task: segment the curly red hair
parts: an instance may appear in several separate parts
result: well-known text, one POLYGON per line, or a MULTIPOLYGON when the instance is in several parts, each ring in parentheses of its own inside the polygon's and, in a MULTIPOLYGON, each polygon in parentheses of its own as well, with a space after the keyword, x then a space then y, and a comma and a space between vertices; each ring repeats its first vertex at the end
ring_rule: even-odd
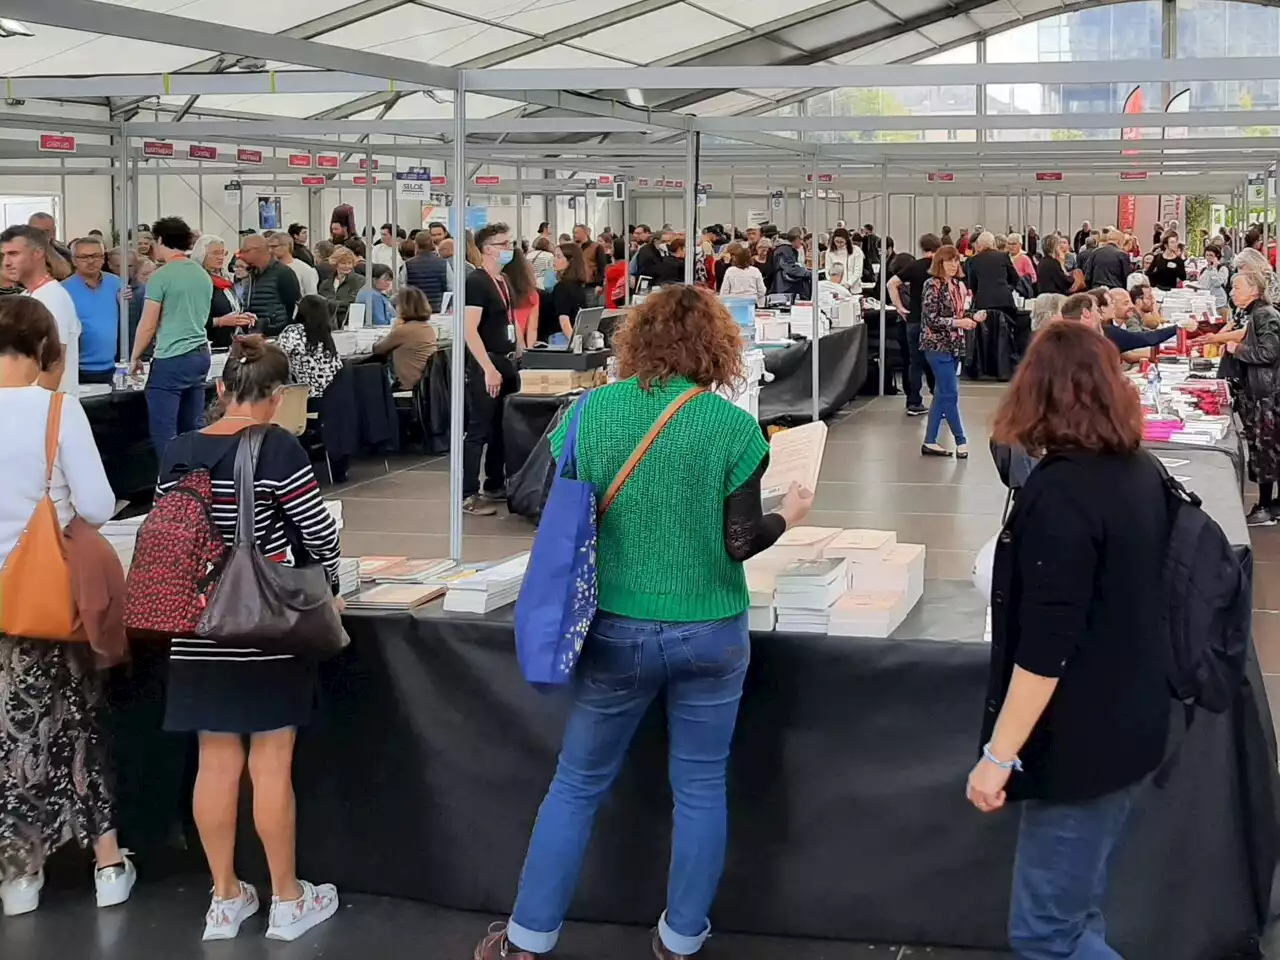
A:
POLYGON ((720 301, 707 290, 692 286, 672 285, 652 294, 636 309, 615 336, 613 344, 622 377, 636 376, 642 388, 648 389, 654 383, 681 376, 702 387, 736 384, 743 379, 740 330, 720 301))

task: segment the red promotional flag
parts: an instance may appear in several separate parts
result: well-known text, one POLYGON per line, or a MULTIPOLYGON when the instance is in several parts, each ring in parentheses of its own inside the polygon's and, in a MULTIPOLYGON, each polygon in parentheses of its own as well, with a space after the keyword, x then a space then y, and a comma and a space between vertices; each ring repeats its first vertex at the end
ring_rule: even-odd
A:
MULTIPOLYGON (((1127 233, 1134 231, 1136 224, 1136 197, 1132 195, 1121 195, 1118 200, 1118 229, 1127 233)), ((1140 86, 1133 89, 1126 100, 1123 111, 1126 114, 1140 114, 1144 112, 1145 105, 1142 90, 1140 86)), ((1122 129, 1121 136, 1123 140, 1141 140, 1141 129, 1136 127, 1122 129)), ((1123 151, 1124 155, 1135 155, 1138 151, 1123 151)), ((1126 179, 1122 173, 1121 178, 1126 179)))

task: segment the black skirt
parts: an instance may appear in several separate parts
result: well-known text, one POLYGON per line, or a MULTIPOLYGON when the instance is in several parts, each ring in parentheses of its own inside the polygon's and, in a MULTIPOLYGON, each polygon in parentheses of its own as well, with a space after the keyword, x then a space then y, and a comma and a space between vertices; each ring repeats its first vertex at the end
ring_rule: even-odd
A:
POLYGON ((318 690, 316 662, 290 657, 286 659, 255 661, 170 660, 164 729, 171 732, 203 732, 249 734, 306 726, 310 721, 318 690))

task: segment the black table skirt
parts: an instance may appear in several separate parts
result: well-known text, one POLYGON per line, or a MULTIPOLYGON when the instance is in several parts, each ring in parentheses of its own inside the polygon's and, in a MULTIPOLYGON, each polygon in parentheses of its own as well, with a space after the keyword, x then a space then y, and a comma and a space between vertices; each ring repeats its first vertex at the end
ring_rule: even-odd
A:
MULTIPOLYGON (((399 449, 399 427, 391 389, 382 364, 356 360, 347 360, 320 400, 322 433, 327 451, 333 459, 348 458, 367 448, 390 452, 399 449)), ((144 391, 117 391, 81 398, 115 495, 125 498, 145 496, 154 488, 158 467, 149 432, 144 391)), ((206 393, 211 404, 216 396, 212 383, 206 393)))
MULTIPOLYGON (((812 343, 806 339, 784 349, 765 351, 766 371, 774 375, 774 381, 762 383, 759 406, 759 421, 764 426, 780 425, 791 426, 812 421, 812 343)), ((867 376, 867 350, 868 332, 865 324, 836 330, 819 340, 819 416, 824 419, 830 417, 856 396, 867 376)))
MULTIPOLYGON (((747 933, 1002 949, 1017 811, 982 817, 964 799, 965 777, 976 756, 990 648, 981 641, 986 606, 968 583, 930 582, 921 603, 891 640, 753 634, 753 654, 729 771, 731 830, 727 867, 712 916, 717 929, 747 933)), ((554 769, 567 705, 562 696, 541 696, 524 684, 514 658, 510 608, 486 618, 444 615, 436 605, 417 615, 347 615, 353 647, 322 667, 322 703, 315 725, 300 736, 295 764, 300 872, 348 890, 415 899, 502 917, 510 908, 535 814, 554 769)), ((1257 901, 1266 902, 1275 855, 1275 746, 1257 663, 1233 712, 1200 716, 1188 735, 1168 789, 1144 792, 1114 870, 1108 913, 1114 943, 1129 960, 1198 960, 1222 957, 1259 931, 1257 901)), ((600 811, 570 917, 589 921, 650 924, 663 907, 671 811, 662 707, 647 715, 614 789, 600 811)), ((114 678, 122 834, 153 874, 185 813, 192 741, 158 733, 164 661, 154 652, 114 678)), ((249 816, 241 817, 240 862, 252 877, 263 871, 249 816)))

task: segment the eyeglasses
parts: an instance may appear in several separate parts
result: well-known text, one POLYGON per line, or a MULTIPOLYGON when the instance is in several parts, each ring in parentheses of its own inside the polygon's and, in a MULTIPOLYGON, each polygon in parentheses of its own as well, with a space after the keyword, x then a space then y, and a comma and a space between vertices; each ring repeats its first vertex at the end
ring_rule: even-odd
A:
POLYGON ((73 259, 82 262, 90 262, 96 260, 102 260, 106 256, 102 253, 95 253, 91 254, 78 254, 74 255, 73 259))
POLYGON ((502 243, 496 242, 489 242, 485 244, 486 248, 491 247, 500 250, 512 249, 513 244, 511 240, 502 243))

